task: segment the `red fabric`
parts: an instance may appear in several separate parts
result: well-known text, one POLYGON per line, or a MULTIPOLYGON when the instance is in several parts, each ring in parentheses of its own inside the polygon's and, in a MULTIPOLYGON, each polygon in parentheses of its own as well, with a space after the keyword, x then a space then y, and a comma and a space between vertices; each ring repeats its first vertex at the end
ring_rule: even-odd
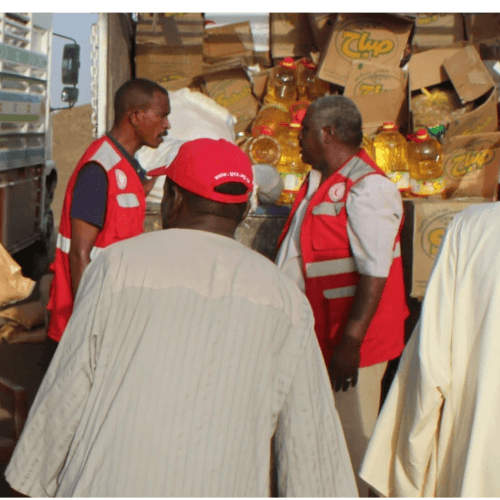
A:
MULTIPOLYGON (((334 185, 346 183, 345 195, 337 201, 344 204, 354 183, 359 182, 361 178, 354 181, 342 175, 342 168, 321 184, 309 203, 302 223, 300 236, 303 268, 306 286, 306 295, 310 302, 314 313, 316 334, 326 362, 329 363, 335 347, 340 341, 355 297, 327 299, 323 295, 324 291, 358 284, 359 275, 357 271, 334 275, 306 278, 306 264, 353 257, 349 242, 347 230, 347 212, 344 206, 336 216, 328 215, 312 214, 313 209, 323 202, 332 203, 329 192, 334 185)), ((368 366, 392 359, 400 355, 404 347, 404 323, 408 313, 405 297, 402 262, 401 257, 396 257, 393 261, 378 308, 363 341, 360 352, 360 367, 368 366)), ((291 221, 301 201, 307 192, 307 181, 299 193, 279 241, 280 245, 290 226, 291 221)), ((371 167, 371 172, 366 175, 385 175, 362 149, 357 156, 371 167)), ((393 247, 400 241, 402 222, 393 247)))
POLYGON ((58 342, 61 338, 72 312, 74 301, 72 289, 69 258, 66 247, 60 242, 64 238, 71 239, 71 208, 74 186, 78 173, 83 166, 90 161, 98 162, 107 171, 108 185, 108 197, 104 224, 95 241, 94 249, 104 248, 113 243, 141 234, 144 229, 145 211, 146 203, 144 190, 138 175, 128 161, 105 135, 92 143, 83 155, 69 180, 63 205, 55 259, 50 269, 54 274, 48 307, 51 312, 51 316, 47 335, 58 342), (129 195, 138 200, 138 207, 124 207, 120 205, 119 195, 129 195), (109 151, 110 146, 115 154, 109 155, 99 154, 105 151, 109 151))
POLYGON ((218 140, 203 138, 184 143, 180 148, 175 158, 170 165, 157 168, 148 172, 149 176, 167 175, 170 179, 182 187, 191 192, 208 199, 223 203, 242 203, 246 202, 253 187, 253 174, 252 165, 249 158, 238 146, 223 139, 218 140), (245 194, 239 195, 224 194, 216 192, 214 188, 226 182, 238 182, 244 184, 247 188, 245 194))

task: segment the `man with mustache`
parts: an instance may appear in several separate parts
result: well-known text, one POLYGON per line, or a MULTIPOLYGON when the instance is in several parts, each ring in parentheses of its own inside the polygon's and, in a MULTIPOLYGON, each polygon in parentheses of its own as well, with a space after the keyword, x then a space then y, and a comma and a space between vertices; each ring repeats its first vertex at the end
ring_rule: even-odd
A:
POLYGON ((57 240, 56 257, 51 269, 54 273, 48 308, 51 313, 45 357, 42 364, 48 364, 63 333, 72 311, 75 296, 84 270, 97 253, 110 244, 142 234, 145 216, 146 195, 153 187, 154 179, 147 179, 146 172, 133 157, 142 146, 157 148, 162 142, 170 126, 168 119, 170 108, 168 93, 162 86, 145 79, 132 79, 121 86, 116 93, 114 101, 115 119, 111 130, 88 147, 78 163, 68 183, 62 213, 57 240))

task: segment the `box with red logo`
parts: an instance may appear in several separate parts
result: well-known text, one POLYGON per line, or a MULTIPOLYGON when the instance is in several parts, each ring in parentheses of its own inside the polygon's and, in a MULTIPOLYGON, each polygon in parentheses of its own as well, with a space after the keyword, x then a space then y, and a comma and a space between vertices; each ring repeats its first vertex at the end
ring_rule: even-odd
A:
POLYGON ((393 67, 399 67, 405 51, 414 23, 413 19, 405 16, 382 14, 338 14, 328 42, 322 53, 318 73, 319 78, 342 86, 346 85, 351 64, 356 62, 373 63, 393 67))

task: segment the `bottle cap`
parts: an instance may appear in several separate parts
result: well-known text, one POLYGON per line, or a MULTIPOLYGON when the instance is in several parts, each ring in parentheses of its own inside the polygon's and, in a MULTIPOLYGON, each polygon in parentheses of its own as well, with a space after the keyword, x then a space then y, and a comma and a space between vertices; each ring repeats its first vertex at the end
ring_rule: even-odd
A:
POLYGON ((317 69, 317 65, 311 60, 308 58, 304 57, 301 61, 303 65, 310 69, 316 70, 317 69))
POLYGON ((415 134, 413 136, 413 141, 420 143, 427 141, 430 137, 428 132, 426 129, 422 128, 417 130, 415 134))
POLYGON ((286 57, 278 64, 281 66, 286 68, 290 68, 294 69, 296 68, 294 59, 291 57, 286 57))
POLYGON ((262 135, 273 135, 273 131, 269 126, 263 125, 259 128, 259 134, 262 135))
POLYGON ((400 128, 397 125, 392 122, 384 122, 382 126, 382 130, 385 131, 396 131, 400 128))

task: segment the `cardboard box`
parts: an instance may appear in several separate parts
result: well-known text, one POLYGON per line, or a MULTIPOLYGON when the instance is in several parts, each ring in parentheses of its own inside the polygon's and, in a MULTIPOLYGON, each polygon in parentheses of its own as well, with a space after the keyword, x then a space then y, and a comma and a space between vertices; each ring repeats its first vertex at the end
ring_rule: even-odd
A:
POLYGON ((335 19, 336 15, 327 13, 309 13, 308 16, 315 44, 319 52, 322 52, 328 41, 335 19))
POLYGON ((490 200, 497 199, 500 162, 500 132, 489 133, 459 136, 455 136, 446 140, 443 147, 443 164, 445 179, 445 186, 444 197, 449 198, 472 197, 480 197, 490 200))
POLYGON ((243 69, 235 69, 205 76, 203 88, 203 92, 222 106, 228 109, 237 119, 237 123, 235 126, 235 133, 243 131, 252 123, 257 114, 259 103, 252 93, 252 87, 251 83, 243 69))
POLYGON ((316 50, 313 35, 307 14, 299 13, 270 13, 270 38, 271 56, 273 59, 282 58, 289 56, 294 57, 308 56, 310 52, 316 50))
POLYGON ((413 54, 409 61, 410 89, 413 91, 439 84, 450 79, 443 65, 444 61, 455 53, 459 49, 466 46, 466 42, 460 42, 451 46, 427 50, 421 53, 413 54))
POLYGON ((321 58, 318 74, 319 78, 342 86, 346 84, 349 74, 351 62, 369 62, 392 67, 398 67, 403 56, 414 21, 400 16, 384 14, 338 14, 330 38, 321 58))
POLYGON ((413 38, 413 46, 426 49, 445 46, 456 42, 465 40, 465 24, 463 15, 459 13, 439 14, 432 14, 416 13, 415 32, 413 38))
POLYGON ((405 129, 408 116, 407 91, 407 81, 404 72, 399 68, 391 68, 368 63, 352 63, 344 92, 345 96, 353 100, 360 111, 363 121, 363 130, 366 135, 373 135, 385 121, 391 121, 405 129))
POLYGON ((455 89, 463 103, 470 102, 480 97, 494 87, 495 83, 481 59, 479 53, 473 45, 468 45, 451 54, 443 63, 445 69, 455 89))
POLYGON ((487 14, 468 14, 465 16, 467 36, 468 40, 472 43, 479 43, 485 41, 500 40, 500 13, 489 13, 487 14))
POLYGON ((420 298, 424 296, 427 285, 441 241, 451 220, 457 213, 471 205, 489 201, 479 198, 464 198, 460 200, 420 199, 404 200, 405 225, 403 229, 402 240, 402 257, 407 269, 411 265, 411 281, 410 296, 420 298), (409 245, 411 256, 403 252, 409 245), (405 240, 412 245, 403 244, 405 240))
POLYGON ((136 29, 135 40, 138 45, 148 44, 164 46, 201 46, 203 42, 204 29, 203 14, 199 13, 177 13, 173 14, 155 13, 139 13, 136 29))
POLYGON ((188 79, 198 76, 202 73, 203 63, 202 46, 194 47, 177 47, 157 46, 153 47, 139 44, 136 48, 135 64, 136 68, 136 77, 149 79, 161 84, 166 84, 177 80, 188 79))
POLYGON ((254 48, 252 34, 249 22, 242 22, 219 27, 211 28, 205 30, 205 38, 203 44, 203 50, 204 62, 213 66, 221 63, 226 64, 233 62, 235 65, 244 66, 248 66, 253 64, 253 54, 254 48))
POLYGON ((139 15, 136 31, 136 52, 135 57, 136 77, 146 78, 161 84, 172 90, 179 88, 180 80, 189 80, 202 73, 203 56, 202 52, 203 44, 203 15, 198 13, 178 14, 145 13, 139 15))
POLYGON ((475 109, 450 122, 446 131, 446 137, 449 138, 459 135, 467 135, 498 131, 498 104, 497 89, 493 89, 490 93, 486 100, 475 109))

